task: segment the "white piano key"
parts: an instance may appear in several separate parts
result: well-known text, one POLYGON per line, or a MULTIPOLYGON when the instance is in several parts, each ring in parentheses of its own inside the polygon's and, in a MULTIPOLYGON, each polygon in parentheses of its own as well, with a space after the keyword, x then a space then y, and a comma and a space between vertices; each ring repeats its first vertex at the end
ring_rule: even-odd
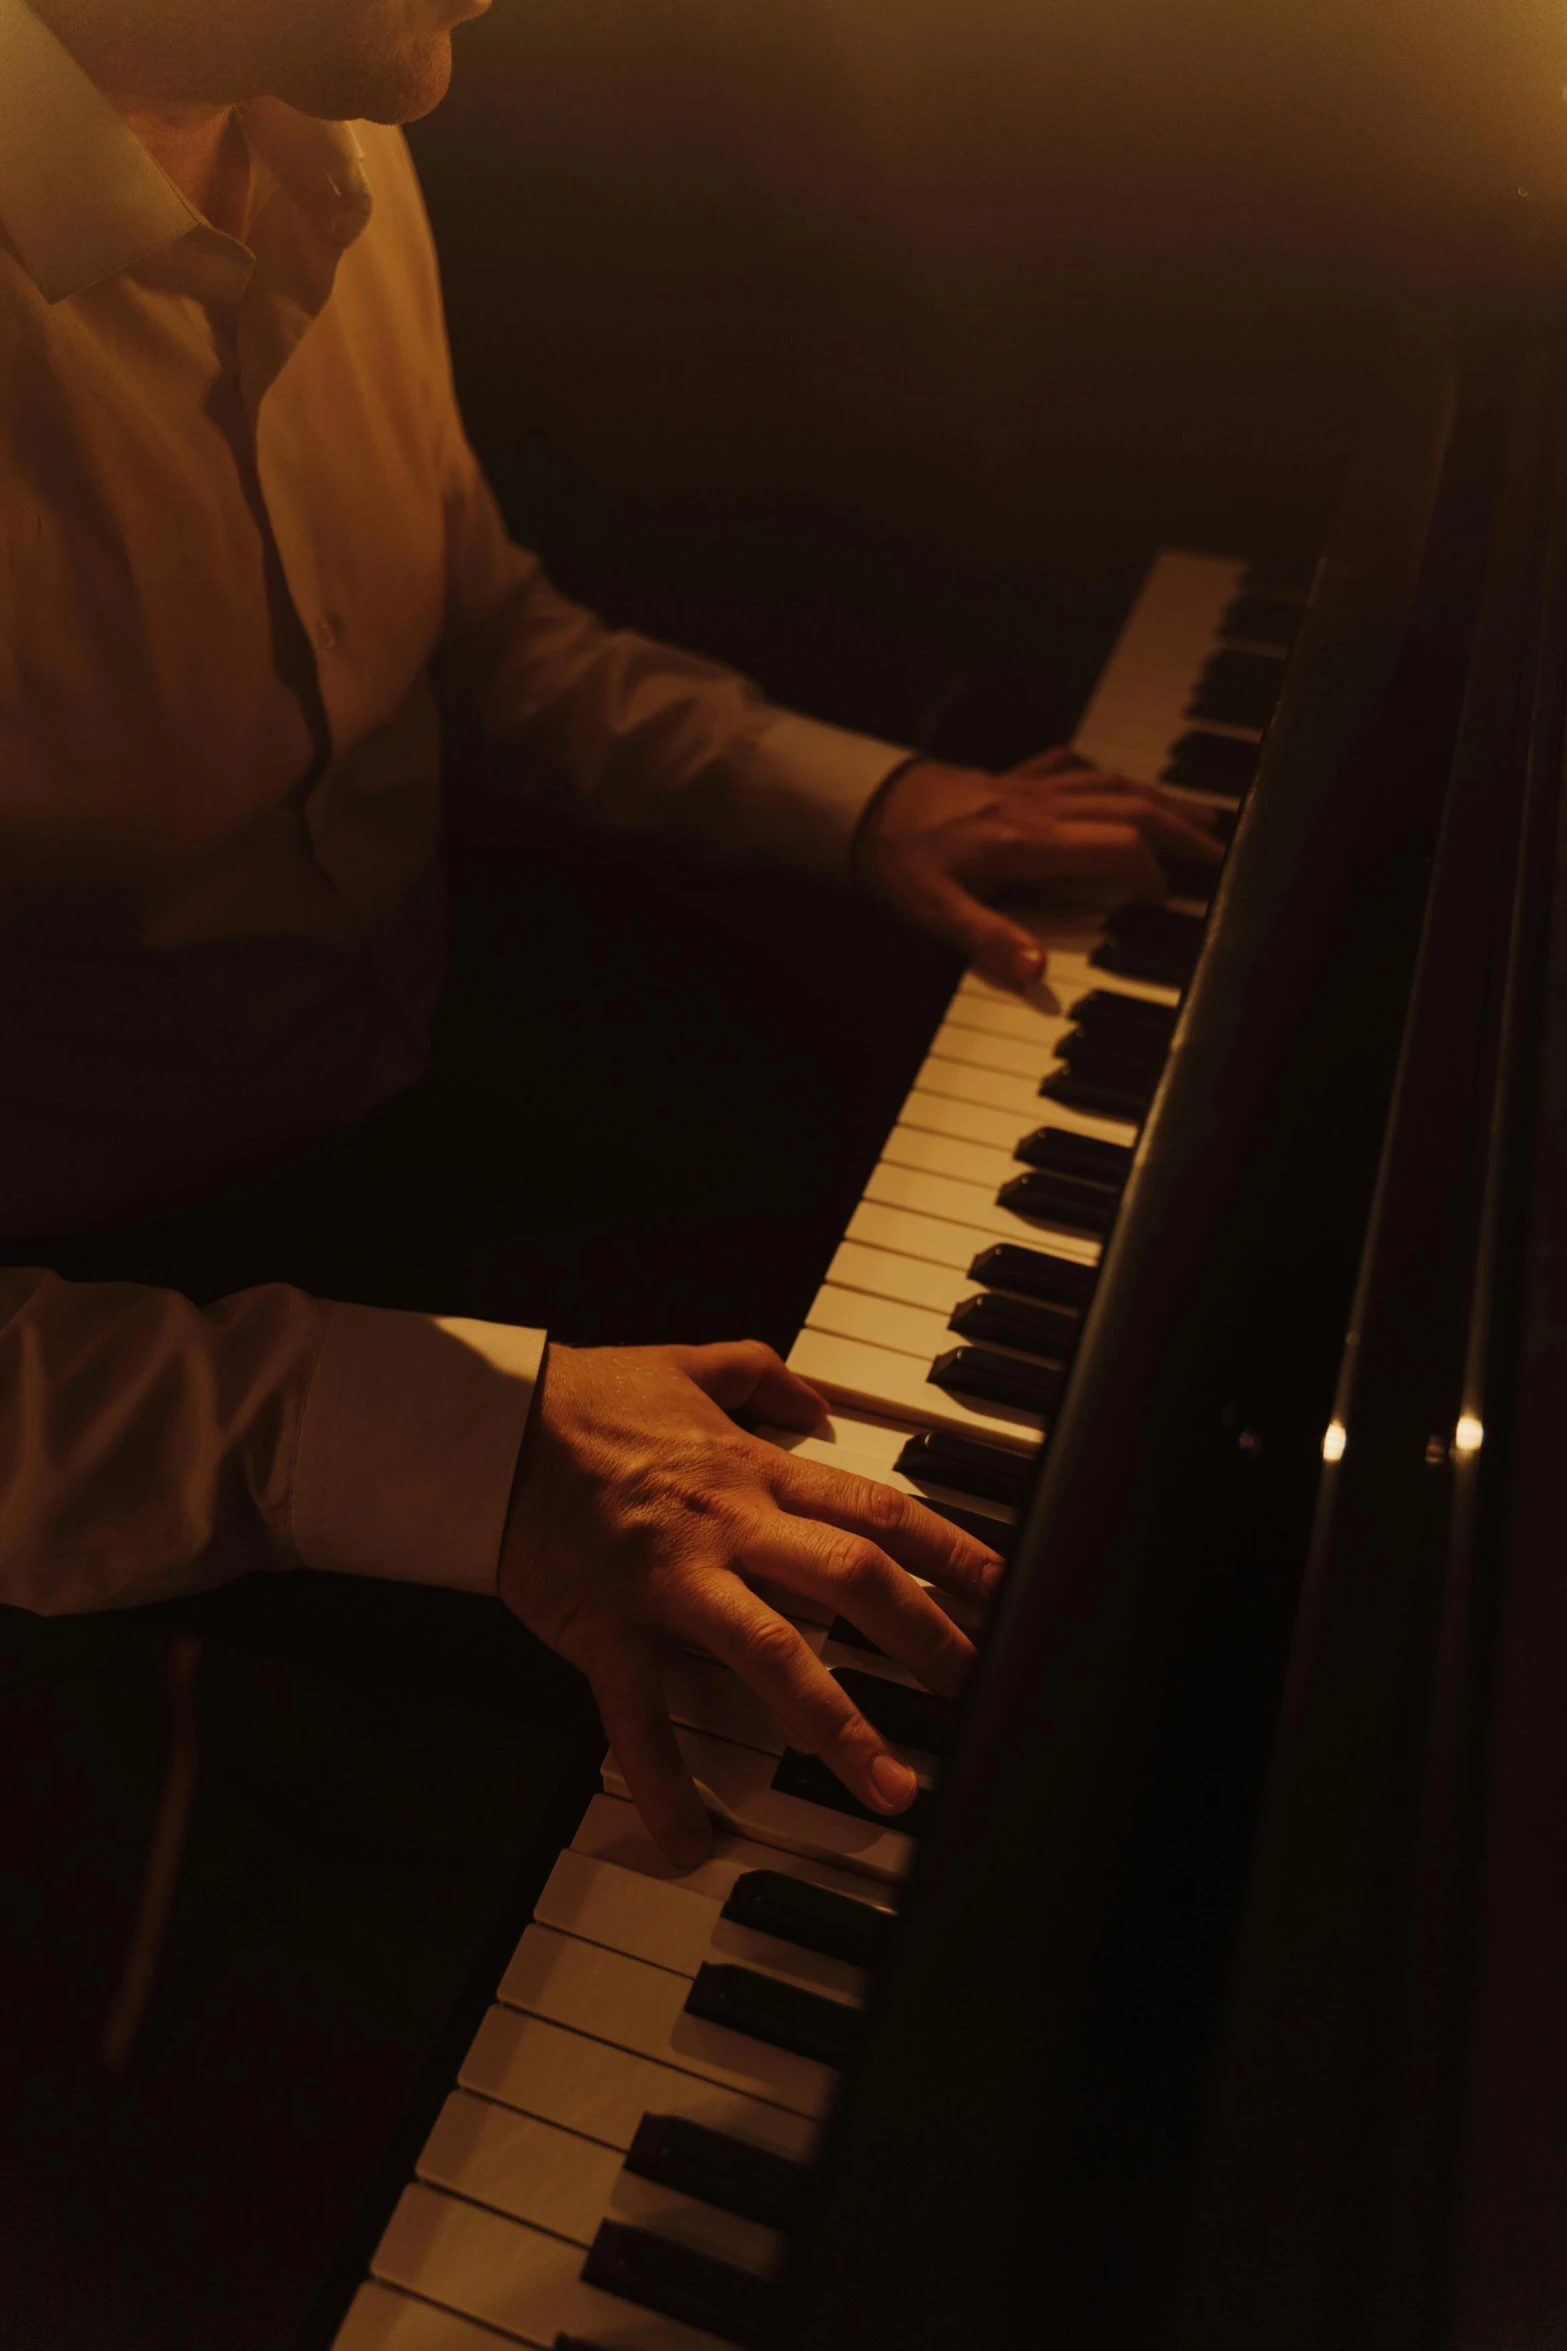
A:
POLYGON ((1098 1263, 1099 1243, 1022 1215, 1000 1203, 989 1187, 882 1161, 867 1180, 865 1200, 922 1213, 958 1226, 966 1225, 984 1239, 1005 1241, 1033 1247, 1042 1245, 1047 1234, 1052 1253, 1090 1264, 1098 1263))
POLYGON ((834 1398, 899 1411, 923 1426, 950 1429, 1017 1450, 1032 1450, 1044 1432, 1043 1415, 1000 1404, 973 1405, 933 1384, 922 1361, 857 1341, 840 1338, 809 1328, 801 1332, 788 1358, 790 1368, 834 1398))
POLYGON ((719 2339, 582 2283, 583 2247, 417 2183, 405 2190, 371 2263, 373 2276, 546 2350, 559 2332, 586 2337, 607 2351, 718 2351, 719 2339))
MULTIPOLYGON (((781 1728, 753 1691, 732 1672, 708 1658, 684 1655, 666 1659, 662 1671, 665 1698, 672 1721, 777 1757, 787 1743, 781 1728)), ((796 1627, 818 1653, 826 1638, 826 1624, 810 1628, 796 1627)))
POLYGON ((865 1971, 851 1963, 806 1950, 722 1917, 723 1899, 694 1890, 689 1883, 651 1877, 570 1849, 560 1855, 535 1908, 535 1922, 693 1979, 702 1963, 733 1962, 858 2006, 868 1986, 865 1971))
MULTIPOLYGON (((1041 976, 1024 995, 999 986, 970 966, 960 980, 945 1017, 968 1018, 973 1008, 1010 1016, 1020 1010, 1045 1021, 1067 1015, 1067 1000, 1041 976)), ((1084 941, 1059 938, 1053 944, 1058 954, 1070 944, 1085 952, 1098 941, 1095 934, 1084 941)))
POLYGON ((1173 1007, 1180 1002, 1180 990, 1161 983, 1138 980, 1100 970, 1088 961, 1086 953, 1064 948, 1052 948, 1049 957, 1049 976, 1052 987, 1064 1001, 1074 1001, 1082 993, 1095 989, 1133 996, 1141 1000, 1173 1007))
MULTIPOLYGON (((1006 1506, 967 1496, 928 1480, 912 1479, 896 1468, 896 1459, 911 1435, 908 1425, 887 1432, 895 1441, 888 1455, 864 1456, 844 1454, 836 1445, 824 1444, 812 1437, 795 1437, 785 1448, 804 1458, 891 1486, 918 1499, 955 1504, 1007 1527, 1015 1524, 1017 1514, 1006 1506)), ((788 1432, 760 1431, 770 1441, 783 1444, 788 1432)))
POLYGON ((814 2120, 828 2112, 836 2078, 832 2068, 686 2013, 689 1979, 615 1951, 571 1938, 541 1925, 527 1928, 497 1991, 500 2002, 751 2096, 770 2100, 814 2120))
POLYGON ((333 2351, 500 2351, 515 2339, 372 2280, 361 2286, 334 2342, 333 2351))
POLYGON ((1049 1013, 1022 998, 1002 998, 996 991, 983 996, 960 985, 944 1014, 944 1025, 954 1025, 1039 1048, 1048 1056, 1055 1054, 1061 1036, 1072 1023, 1067 1005, 1055 1003, 1049 1013))
POLYGON ((798 2162, 812 2161, 820 2143, 817 2124, 781 2106, 728 2088, 539 2017, 497 2003, 488 2010, 458 2073, 458 2084, 480 2095, 623 2152, 629 2148, 642 2118, 649 2113, 678 2115, 798 2162))
MULTIPOLYGON (((846 1231, 846 1238, 956 1270, 965 1270, 995 1237, 949 1220, 900 1207, 884 1201, 865 1198, 857 1205, 846 1231)), ((1031 1244, 1043 1252, 1078 1263, 1096 1263, 1098 1252, 1078 1236, 1043 1230, 1031 1244)))
POLYGON ((882 1154, 884 1161, 984 1186, 994 1195, 1001 1185, 1025 1171, 1011 1150, 999 1149, 982 1141, 959 1138, 904 1123, 901 1119, 888 1136, 882 1154))
POLYGON ((626 2171, 621 2152, 459 2089, 447 2098, 416 2163, 418 2179, 588 2248, 605 2218, 638 2226, 757 2275, 776 2274, 785 2242, 776 2231, 626 2171))
MULTIPOLYGON (((686 1658, 670 1661, 665 1668, 665 1690, 672 1722, 681 1727, 749 1749, 777 1761, 788 1743, 782 1728, 760 1699, 728 1668, 711 1660, 686 1658)), ((824 1629, 813 1644, 825 1665, 859 1662, 860 1652, 851 1655, 842 1645, 828 1640, 824 1629)), ((864 1655, 866 1669, 917 1687, 916 1677, 867 1651, 864 1655)), ((915 1579, 972 1632, 974 1618, 922 1579, 915 1579)), ((897 1748, 925 1784, 930 1778, 928 1758, 897 1748)))
POLYGON ((993 1035, 989 1031, 962 1026, 950 1020, 943 1021, 931 1041, 930 1054, 976 1068, 1001 1071, 1037 1084, 1057 1066, 1059 1041, 1067 1035, 1072 1024, 1064 1019, 1055 1024, 1056 1034, 1049 1042, 993 1035))
MULTIPOLYGON (((1020 1122, 1017 1112, 995 1109, 915 1087, 905 1099, 898 1113, 898 1125, 906 1129, 949 1136, 957 1142, 975 1142, 1012 1156, 1019 1142, 1039 1124, 1042 1105, 1037 1105, 1030 1121, 1020 1122)), ((1072 1114, 1075 1131, 1083 1131, 1076 1114, 1072 1114)))
POLYGON ((830 1283, 820 1289, 806 1315, 806 1327, 853 1339, 859 1339, 906 1354, 928 1368, 943 1349, 957 1343, 942 1315, 830 1283))
POLYGON ((958 1304, 977 1293, 981 1284, 954 1269, 941 1267, 897 1253, 846 1240, 839 1246, 829 1266, 827 1280, 841 1289, 862 1291, 871 1297, 893 1301, 940 1316, 944 1325, 958 1304))
MULTIPOLYGON (((864 1819, 782 1793, 770 1785, 776 1766, 774 1758, 677 1726, 675 1736, 699 1792, 716 1822, 733 1833, 754 1842, 834 1862, 840 1867, 895 1886, 905 1874, 913 1855, 913 1839, 892 1822, 864 1819)), ((630 1792, 612 1752, 602 1764, 602 1786, 612 1796, 629 1798, 630 1792)))
POLYGON ((1033 1079, 932 1053, 920 1066, 913 1090, 975 1103, 1007 1113, 1016 1118, 1019 1137, 1038 1123, 1042 1109, 1038 1077, 1033 1079))
POLYGON ((809 1433, 767 1427, 757 1432, 782 1450, 861 1474, 870 1474, 872 1470, 894 1472, 898 1455, 908 1440, 907 1426, 887 1417, 865 1418, 843 1411, 836 1411, 809 1433))
POLYGON ((692 1872, 676 1872, 663 1856, 633 1805, 600 1792, 593 1797, 572 1840, 572 1851, 726 1902, 738 1878, 754 1870, 776 1871, 883 1909, 888 1899, 883 1887, 808 1856, 783 1852, 718 1832, 712 1856, 692 1872))
POLYGON ((1224 613, 1245 579, 1243 563, 1166 550, 1156 558, 1108 660, 1073 739, 1083 756, 1147 781, 1156 780, 1170 741, 1186 727, 1185 713, 1201 671, 1218 638, 1224 613), (1134 733, 1128 722, 1134 713, 1142 722, 1134 733))

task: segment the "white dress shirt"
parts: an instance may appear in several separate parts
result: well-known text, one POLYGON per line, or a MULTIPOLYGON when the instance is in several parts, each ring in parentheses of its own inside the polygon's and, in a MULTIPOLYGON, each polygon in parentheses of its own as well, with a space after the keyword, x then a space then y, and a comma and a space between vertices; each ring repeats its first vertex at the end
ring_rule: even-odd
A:
MULTIPOLYGON (((841 875, 858 817, 906 752, 776 708, 733 672, 600 622, 559 595, 505 531, 454 404, 433 247, 405 143, 395 130, 316 123, 268 100, 243 110, 253 189, 245 244, 203 221, 24 0, 0 0, 0 1232, 27 1233, 122 1225, 190 1204, 296 1157, 422 1074, 439 969, 438 809, 441 761, 456 739, 503 745, 512 786, 609 826, 655 828, 721 853, 841 875)), ((0 1274, 0 1597, 51 1610, 157 1596, 272 1560, 493 1588, 501 1527, 543 1336, 323 1302, 277 1286, 202 1312, 162 1292, 64 1284, 34 1267, 0 1274)))

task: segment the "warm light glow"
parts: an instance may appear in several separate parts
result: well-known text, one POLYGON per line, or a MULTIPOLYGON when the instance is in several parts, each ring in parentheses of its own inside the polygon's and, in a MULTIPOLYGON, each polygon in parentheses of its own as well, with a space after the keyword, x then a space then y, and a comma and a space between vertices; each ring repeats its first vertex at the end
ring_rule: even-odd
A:
POLYGON ((1471 1413, 1463 1413, 1457 1422, 1454 1438, 1454 1449, 1457 1454, 1471 1455, 1478 1451, 1483 1443, 1484 1434, 1483 1423, 1471 1413))
POLYGON ((1335 1463, 1343 1458, 1347 1440, 1345 1425, 1336 1419, 1327 1426, 1322 1442, 1322 1455, 1325 1462, 1335 1463))

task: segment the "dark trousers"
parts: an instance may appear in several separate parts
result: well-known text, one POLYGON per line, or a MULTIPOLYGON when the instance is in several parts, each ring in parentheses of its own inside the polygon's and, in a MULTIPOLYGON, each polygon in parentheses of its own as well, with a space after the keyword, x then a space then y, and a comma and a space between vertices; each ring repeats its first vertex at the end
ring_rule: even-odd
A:
MULTIPOLYGON (((293 1573, 254 1576, 201 1599, 75 1621, 0 1612, 0 1775, 5 1827, 0 1873, 0 2345, 35 2351, 270 2351, 295 2341, 449 2019, 530 1868, 599 1737, 582 1685, 497 1608, 474 1597, 293 1573), (104 2065, 104 2029, 124 1972, 168 1755, 169 1675, 193 1661, 198 1773, 175 1899, 135 2043, 118 2073, 104 2065)), ((201 1300, 274 1278, 362 1302, 539 1323, 580 1344, 759 1335, 787 1347, 934 1022, 951 972, 847 897, 784 878, 713 872, 646 845, 609 843, 479 809, 452 840, 452 968, 430 1081, 279 1182, 156 1228, 25 1246, 68 1276, 168 1283, 201 1300)))

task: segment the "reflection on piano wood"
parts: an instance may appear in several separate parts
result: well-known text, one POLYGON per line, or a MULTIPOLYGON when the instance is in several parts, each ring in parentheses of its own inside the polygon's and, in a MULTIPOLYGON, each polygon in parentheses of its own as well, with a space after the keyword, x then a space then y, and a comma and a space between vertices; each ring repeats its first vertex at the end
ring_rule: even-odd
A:
MULTIPOLYGON (((668 1692, 683 1748, 721 1829, 712 1861, 674 1880, 639 1823, 614 1763, 545 1889, 338 2335, 339 2351, 477 2351, 500 2340, 644 2351, 700 2351, 758 2340, 783 2246, 948 1738, 948 1711, 842 1622, 800 1628, 922 1778, 922 1796, 896 1823, 868 1816, 815 1759, 790 1752, 764 1707, 724 1668, 694 1657, 671 1668, 668 1692)), ((1097 1264, 1198 951, 1205 909, 1196 901, 1047 920, 1044 979, 1026 1003, 968 974, 959 986, 816 1297, 790 1361, 834 1402, 825 1432, 774 1440, 911 1493, 1005 1550, 1065 1379, 1097 1264)), ((1226 559, 1166 552, 1154 564, 1076 736, 1085 757, 1214 806, 1228 835, 1277 694, 1300 600, 1226 559)))

